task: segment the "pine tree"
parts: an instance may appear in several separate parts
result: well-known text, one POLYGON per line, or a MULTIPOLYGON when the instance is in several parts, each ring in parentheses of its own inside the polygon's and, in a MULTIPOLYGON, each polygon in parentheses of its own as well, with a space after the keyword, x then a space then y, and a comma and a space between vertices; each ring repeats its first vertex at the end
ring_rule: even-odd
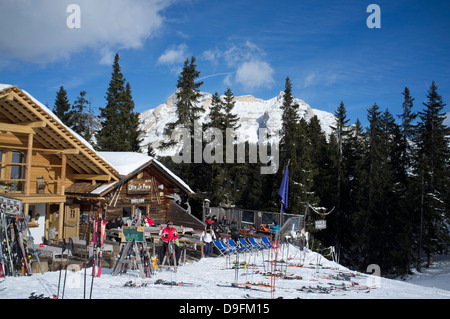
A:
MULTIPOLYGON (((301 181, 304 175, 301 169, 301 163, 298 158, 300 138, 306 145, 308 144, 307 125, 305 121, 300 127, 300 118, 298 114, 299 105, 294 100, 292 93, 292 84, 288 76, 285 80, 285 88, 283 96, 283 103, 281 107, 282 112, 282 125, 280 135, 279 156, 280 168, 277 174, 277 185, 281 185, 284 169, 289 163, 289 182, 288 207, 286 212, 291 213, 295 212, 298 213, 303 212, 303 207, 305 207, 306 199, 300 195, 304 185, 301 181), (301 128, 304 136, 300 137, 301 128)), ((279 198, 276 199, 279 203, 279 198)))
MULTIPOLYGON (((361 230, 357 222, 358 220, 355 213, 359 211, 361 191, 364 185, 363 178, 364 159, 366 148, 365 137, 361 123, 358 118, 355 123, 350 128, 350 133, 346 142, 342 144, 343 164, 342 181, 340 194, 342 199, 340 201, 341 211, 346 213, 340 215, 340 225, 342 233, 340 240, 342 247, 336 246, 337 250, 340 255, 343 262, 356 267, 360 267, 361 260, 359 243, 361 230)), ((337 216, 334 213, 329 216, 331 220, 337 216)))
POLYGON ((106 107, 100 109, 100 119, 102 127, 96 136, 98 149, 104 151, 127 151, 136 152, 140 151, 139 145, 141 141, 140 137, 138 113, 133 112, 134 104, 131 94, 131 87, 126 81, 122 73, 119 63, 119 56, 117 53, 114 58, 112 77, 108 88, 106 97, 107 103, 106 107))
POLYGON ((176 128, 184 128, 188 129, 192 138, 194 135, 194 124, 200 117, 204 110, 201 106, 198 106, 199 98, 202 96, 199 90, 203 82, 196 82, 200 75, 200 73, 197 69, 197 65, 195 64, 196 58, 191 56, 191 60, 186 59, 181 73, 177 80, 176 105, 178 119, 174 122, 167 123, 165 129, 165 135, 169 139, 163 142, 160 148, 162 149, 166 149, 175 145, 177 141, 170 140, 172 134, 176 128))
POLYGON ((224 94, 225 95, 224 100, 224 121, 225 129, 230 129, 235 130, 239 128, 241 124, 238 124, 240 118, 236 115, 238 114, 233 113, 233 110, 235 106, 234 96, 230 88, 227 88, 227 89, 224 94))
POLYGON ((415 149, 411 146, 415 131, 413 123, 417 115, 413 110, 413 99, 407 86, 402 93, 404 100, 402 104, 402 108, 403 112, 396 116, 400 119, 399 130, 396 140, 392 143, 396 146, 393 158, 394 179, 396 182, 394 186, 394 190, 397 195, 397 199, 396 226, 393 230, 396 234, 394 241, 397 245, 392 254, 392 259, 393 263, 397 268, 397 273, 404 274, 409 272, 413 257, 414 235, 415 226, 418 220, 417 208, 416 191, 412 183, 411 173, 410 172, 413 166, 414 154, 415 149))
POLYGON ((348 208, 350 199, 350 188, 348 184, 350 179, 350 173, 347 169, 351 164, 350 159, 352 152, 349 148, 351 129, 348 124, 347 111, 342 101, 335 112, 336 124, 331 126, 332 132, 329 143, 328 166, 322 168, 328 176, 325 184, 317 182, 317 191, 321 200, 321 206, 336 208, 328 218, 330 226, 329 231, 331 239, 330 245, 334 245, 339 252, 344 244, 348 244, 347 237, 347 233, 343 230, 348 230, 351 224, 349 215, 352 210, 348 208))
POLYGON ((382 152, 381 131, 382 129, 381 112, 376 102, 367 112, 367 117, 369 125, 365 133, 365 140, 366 146, 365 153, 360 166, 361 184, 359 187, 358 208, 356 216, 356 227, 362 230, 358 239, 359 253, 363 260, 360 262, 366 265, 373 263, 381 264, 379 257, 381 250, 379 243, 380 240, 376 237, 381 229, 381 219, 379 207, 379 201, 382 200, 382 174, 384 173, 382 169, 382 152))
POLYGON ((307 203, 313 207, 317 206, 319 199, 313 191, 314 179, 318 172, 317 168, 313 162, 312 158, 313 150, 312 152, 313 147, 307 121, 305 119, 301 118, 298 125, 299 130, 298 133, 298 139, 296 143, 296 158, 298 165, 298 169, 296 174, 292 176, 292 189, 296 189, 296 191, 293 190, 293 198, 292 213, 304 213, 307 203))
MULTIPOLYGON (((180 177, 193 187, 195 192, 199 194, 205 194, 205 189, 207 189, 208 180, 205 176, 206 172, 202 163, 196 163, 197 159, 196 155, 203 155, 201 154, 195 154, 196 149, 195 147, 196 143, 202 145, 202 150, 204 144, 202 138, 204 131, 204 127, 199 122, 200 117, 204 110, 198 105, 201 94, 199 89, 203 82, 197 80, 200 74, 195 63, 195 56, 185 60, 181 74, 178 78, 177 87, 176 98, 177 120, 166 124, 165 130, 166 140, 162 142, 159 147, 162 151, 177 145, 178 141, 172 140, 172 135, 176 129, 181 128, 187 129, 189 134, 190 150, 181 149, 179 153, 189 157, 189 161, 183 161, 180 165, 180 177), (193 127, 198 127, 201 131, 196 133, 193 127)), ((186 135, 182 138, 189 138, 186 135)), ((202 201, 204 198, 197 198, 202 201)))
POLYGON ((420 189, 420 213, 421 219, 419 233, 419 251, 423 247, 428 259, 427 263, 429 266, 432 262, 433 254, 442 252, 448 241, 448 230, 442 226, 448 223, 448 208, 446 204, 449 182, 449 166, 448 159, 450 155, 448 137, 445 136, 447 128, 444 124, 445 114, 443 111, 445 105, 441 97, 438 93, 436 84, 433 80, 427 95, 427 100, 424 104, 424 110, 418 113, 420 120, 417 124, 416 129, 416 137, 415 141, 417 149, 417 153, 415 169, 417 189, 420 189))
POLYGON ((68 127, 72 127, 72 112, 68 97, 67 96, 67 91, 63 88, 65 87, 61 86, 56 96, 55 104, 53 109, 53 113, 68 127))
POLYGON ((299 105, 294 102, 294 98, 292 95, 292 84, 288 76, 285 81, 285 88, 283 96, 283 103, 281 107, 282 111, 283 111, 282 116, 281 139, 280 142, 280 167, 285 167, 290 159, 295 167, 294 161, 296 156, 297 149, 296 148, 296 141, 298 137, 299 130, 298 126, 300 119, 298 113, 299 105))
POLYGON ((230 88, 225 91, 225 95, 223 100, 219 97, 217 92, 213 95, 210 109, 209 122, 205 124, 205 129, 212 128, 219 130, 222 135, 222 156, 219 162, 215 162, 208 165, 205 169, 209 172, 210 185, 209 190, 211 202, 219 204, 224 201, 235 202, 239 200, 242 195, 240 192, 241 187, 237 185, 243 183, 241 171, 243 169, 242 164, 236 163, 236 154, 230 163, 230 159, 227 159, 227 147, 226 143, 232 144, 235 154, 237 153, 235 141, 227 141, 227 129, 235 132, 239 125, 239 119, 237 115, 233 113, 235 103, 233 94, 230 88))
POLYGON ((140 128, 139 113, 134 112, 135 105, 132 97, 131 86, 127 81, 125 92, 125 100, 123 112, 125 120, 125 124, 127 128, 126 135, 126 142, 129 146, 131 152, 141 152, 140 145, 142 141, 142 136, 143 132, 140 128))
POLYGON ((86 141, 91 142, 92 136, 93 134, 90 128, 89 124, 89 120, 90 114, 86 113, 86 108, 89 102, 85 99, 86 93, 87 95, 86 91, 81 91, 79 96, 73 105, 72 120, 73 125, 72 129, 85 139, 86 141))
MULTIPOLYGON (((208 198, 213 205, 219 205, 225 201, 225 197, 224 182, 225 180, 223 168, 224 164, 224 156, 223 151, 225 138, 224 131, 225 126, 224 122, 225 122, 223 111, 224 105, 217 92, 212 97, 209 116, 209 122, 205 123, 205 137, 207 143, 213 143, 212 139, 215 138, 214 142, 219 142, 217 136, 211 136, 208 133, 210 129, 214 129, 218 130, 222 133, 222 137, 220 141, 222 144, 222 156, 216 161, 205 166, 205 178, 209 180, 208 198)), ((214 154, 215 155, 221 155, 219 154, 214 154)))

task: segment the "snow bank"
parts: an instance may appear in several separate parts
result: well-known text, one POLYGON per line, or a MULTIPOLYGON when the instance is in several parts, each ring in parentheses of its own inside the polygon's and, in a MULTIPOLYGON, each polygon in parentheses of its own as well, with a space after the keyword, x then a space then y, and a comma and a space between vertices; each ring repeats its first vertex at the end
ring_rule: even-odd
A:
MULTIPOLYGON (((327 259, 316 253, 309 251, 303 253, 293 246, 289 245, 278 251, 276 267, 273 261, 275 255, 268 250, 225 257, 210 257, 180 266, 177 272, 167 269, 157 272, 150 278, 140 279, 136 270, 117 276, 112 276, 112 269, 103 269, 101 278, 94 278, 93 299, 176 299, 187 300, 200 299, 217 300, 256 298, 272 299, 270 284, 274 278, 268 274, 276 273, 284 276, 275 278, 274 298, 293 299, 417 299, 450 299, 450 291, 431 287, 425 287, 406 282, 378 277, 352 271, 327 259), (163 280, 186 284, 177 286, 155 284, 159 280, 163 280), (130 281, 137 285, 133 288, 123 286, 130 281), (232 268, 238 259, 241 268, 237 270, 232 268), (232 287, 234 283, 240 284, 240 288, 232 287)), ((28 298, 32 292, 49 296, 57 294, 59 271, 42 274, 34 274, 28 277, 8 277, 0 285, 0 298, 7 299, 28 298)), ((64 299, 83 299, 84 270, 76 272, 68 272, 64 299)), ((89 297, 91 269, 87 269, 87 296, 89 297)))

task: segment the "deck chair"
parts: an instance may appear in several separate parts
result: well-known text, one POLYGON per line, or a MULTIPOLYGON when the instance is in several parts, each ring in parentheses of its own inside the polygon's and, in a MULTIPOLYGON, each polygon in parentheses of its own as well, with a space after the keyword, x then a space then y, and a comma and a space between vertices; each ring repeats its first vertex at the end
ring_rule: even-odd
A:
POLYGON ((228 255, 234 252, 235 251, 231 248, 227 246, 226 246, 224 242, 220 240, 214 240, 213 242, 215 247, 217 248, 221 256, 228 255))
POLYGON ((248 237, 247 239, 249 243, 252 247, 254 249, 256 249, 261 250, 265 248, 265 247, 262 246, 256 243, 256 241, 254 237, 248 237))
POLYGON ((268 238, 269 237, 261 237, 261 239, 262 243, 265 248, 270 249, 272 245, 271 244, 268 238))
POLYGON ((229 247, 222 241, 220 240, 214 240, 213 243, 220 253, 221 256, 225 256, 226 258, 226 267, 230 267, 231 265, 230 257, 236 250, 229 247))
POLYGON ((240 247, 238 247, 233 239, 228 239, 228 246, 232 249, 234 249, 239 252, 245 252, 246 248, 242 246, 240 247))
POLYGON ((248 251, 253 251, 252 247, 246 242, 245 238, 241 237, 239 238, 239 242, 241 246, 242 247, 246 247, 244 248, 248 251))

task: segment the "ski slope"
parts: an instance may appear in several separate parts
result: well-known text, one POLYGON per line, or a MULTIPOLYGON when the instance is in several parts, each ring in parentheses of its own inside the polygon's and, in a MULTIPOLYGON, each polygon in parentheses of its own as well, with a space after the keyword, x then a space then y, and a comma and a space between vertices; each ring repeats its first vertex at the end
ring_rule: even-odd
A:
MULTIPOLYGON (((246 262, 245 266, 237 270, 232 268, 236 261, 236 256, 227 257, 210 257, 180 266, 177 272, 167 269, 157 271, 151 278, 139 279, 137 270, 116 276, 112 276, 112 269, 103 269, 101 278, 94 278, 92 299, 218 299, 222 300, 233 299, 274 299, 278 298, 291 299, 450 299, 450 262, 444 260, 437 262, 435 268, 424 268, 424 273, 411 276, 405 281, 389 279, 352 271, 327 259, 316 253, 309 251, 303 253, 291 245, 278 253, 276 271, 290 278, 275 278, 275 290, 272 292, 270 285, 274 278, 267 275, 268 271, 274 273, 275 264, 266 260, 274 260, 274 255, 270 256, 270 251, 266 250, 263 257, 261 252, 255 253, 239 254, 239 263, 246 262), (155 284, 159 279, 185 284, 178 286, 155 284), (247 283, 253 284, 247 288, 230 287, 234 283, 238 283, 242 287, 247 283), (125 287, 126 282, 134 282, 135 287, 125 287), (303 267, 297 266, 301 262, 303 267)), ((0 285, 0 299, 26 299, 33 293, 47 297, 57 294, 58 289, 59 271, 23 277, 7 277, 0 285)), ((76 272, 68 271, 65 286, 64 299, 84 299, 84 270, 76 272)), ((91 282, 91 269, 87 268, 86 298, 89 298, 91 282)), ((60 296, 62 295, 64 270, 61 277, 60 296)))

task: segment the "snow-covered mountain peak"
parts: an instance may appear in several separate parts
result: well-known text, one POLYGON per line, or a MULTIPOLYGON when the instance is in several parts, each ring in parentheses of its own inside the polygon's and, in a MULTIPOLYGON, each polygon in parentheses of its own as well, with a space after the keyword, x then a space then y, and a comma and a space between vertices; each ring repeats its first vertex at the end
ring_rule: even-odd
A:
MULTIPOLYGON (((276 96, 268 100, 264 100, 250 95, 235 96, 234 100, 235 104, 234 111, 238 116, 240 120, 240 127, 237 131, 238 139, 248 141, 252 143, 257 143, 258 139, 258 129, 263 127, 272 132, 279 131, 281 127, 282 106, 284 98, 284 92, 282 91, 276 96)), ((142 145, 145 148, 149 143, 156 150, 161 141, 165 139, 164 130, 166 124, 177 120, 176 101, 176 93, 173 93, 164 103, 152 109, 147 110, 140 114, 141 128, 146 133, 142 145)), ((319 118, 323 131, 327 134, 331 133, 330 125, 334 125, 335 121, 335 116, 331 113, 311 108, 307 103, 300 99, 294 98, 294 102, 298 104, 299 108, 298 112, 300 117, 309 120, 315 115, 319 118)), ((201 96, 198 105, 203 107, 204 111, 200 119, 202 123, 209 121, 209 115, 212 98, 212 94, 205 92, 201 92, 201 96)), ((159 153, 157 155, 172 155, 169 153, 165 154, 159 153)))

